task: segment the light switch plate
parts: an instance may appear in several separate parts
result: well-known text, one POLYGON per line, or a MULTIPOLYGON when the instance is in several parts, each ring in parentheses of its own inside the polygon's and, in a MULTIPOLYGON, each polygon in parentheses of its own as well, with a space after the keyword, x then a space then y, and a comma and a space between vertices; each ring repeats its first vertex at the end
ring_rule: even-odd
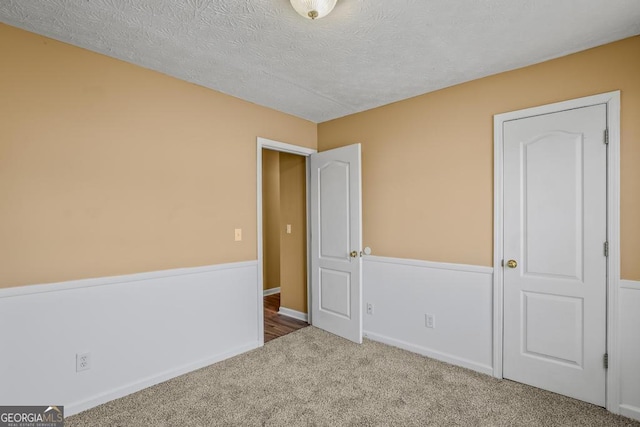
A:
POLYGON ((238 228, 236 228, 235 231, 235 241, 241 241, 242 239, 242 229, 238 228))

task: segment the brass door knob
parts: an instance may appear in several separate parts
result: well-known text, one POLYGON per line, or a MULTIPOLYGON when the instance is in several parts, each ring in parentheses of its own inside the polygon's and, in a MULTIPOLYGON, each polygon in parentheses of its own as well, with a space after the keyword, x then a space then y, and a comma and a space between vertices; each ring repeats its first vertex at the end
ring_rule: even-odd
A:
POLYGON ((356 251, 351 251, 350 253, 350 257, 354 258, 358 257, 358 252, 356 251))
POLYGON ((517 266, 517 261, 513 260, 508 260, 507 265, 510 268, 516 268, 517 266))

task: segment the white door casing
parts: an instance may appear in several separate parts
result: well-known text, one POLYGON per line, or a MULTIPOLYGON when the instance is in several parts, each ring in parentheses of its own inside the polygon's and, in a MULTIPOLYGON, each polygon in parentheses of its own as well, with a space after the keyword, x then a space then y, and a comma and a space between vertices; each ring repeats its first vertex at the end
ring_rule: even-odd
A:
POLYGON ((502 270, 504 287, 504 346, 503 377, 518 381, 603 406, 606 398, 606 371, 602 360, 606 350, 606 299, 607 267, 604 245, 607 239, 607 163, 605 137, 607 126, 607 105, 601 104, 592 106, 508 121, 503 123, 504 213, 504 266, 502 270), (514 269, 508 266, 509 259, 518 262, 514 269))
POLYGON ((311 268, 311 303, 312 325, 357 343, 362 343, 362 263, 360 255, 362 244, 361 215, 361 150, 360 143, 335 149, 311 155, 310 180, 311 268))

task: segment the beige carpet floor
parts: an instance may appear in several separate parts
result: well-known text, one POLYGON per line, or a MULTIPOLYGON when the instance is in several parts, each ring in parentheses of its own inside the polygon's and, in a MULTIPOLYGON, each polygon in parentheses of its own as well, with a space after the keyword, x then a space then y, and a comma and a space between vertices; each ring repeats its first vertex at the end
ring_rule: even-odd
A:
POLYGON ((261 348, 168 381, 68 418, 66 426, 307 426, 634 426, 640 423, 610 413, 602 408, 528 386, 505 380, 497 380, 491 377, 368 340, 362 345, 357 345, 313 327, 308 327, 272 341, 261 348))

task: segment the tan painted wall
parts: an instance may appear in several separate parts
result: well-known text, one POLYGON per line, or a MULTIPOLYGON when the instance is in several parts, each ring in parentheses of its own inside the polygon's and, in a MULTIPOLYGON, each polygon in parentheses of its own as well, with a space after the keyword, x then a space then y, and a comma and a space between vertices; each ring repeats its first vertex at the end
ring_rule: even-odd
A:
POLYGON ((111 58, 0 24, 0 224, 0 287, 6 287, 256 259, 256 136, 315 148, 317 128, 315 124, 111 58), (243 242, 234 242, 234 228, 243 228, 243 242))
POLYGON ((315 148, 317 142, 321 150, 357 142, 363 142, 364 240, 380 255, 485 265, 491 265, 492 215, 492 114, 618 89, 622 90, 622 219, 622 278, 640 281, 640 115, 640 36, 529 67, 492 76, 316 126, 311 123, 123 62, 0 24, 0 118, 0 287, 5 287, 255 259, 255 141, 256 135, 315 148), (233 228, 243 228, 243 242, 233 242, 233 228))
POLYGON ((614 90, 622 92, 621 119, 621 235, 622 275, 623 279, 640 280, 640 36, 638 36, 540 64, 492 76, 321 124, 318 128, 318 148, 324 150, 356 142, 362 142, 363 170, 363 222, 364 244, 370 246, 376 255, 491 266, 492 262, 493 152, 493 114, 501 113, 614 90))
POLYGON ((306 169, 304 157, 280 152, 280 162, 281 228, 280 282, 281 290, 281 306, 305 313, 307 312, 306 236, 306 169), (286 233, 286 224, 291 224, 291 234, 286 233))
POLYGON ((262 205, 263 217, 263 289, 268 289, 280 287, 280 169, 279 154, 277 151, 262 149, 263 195, 262 205))

